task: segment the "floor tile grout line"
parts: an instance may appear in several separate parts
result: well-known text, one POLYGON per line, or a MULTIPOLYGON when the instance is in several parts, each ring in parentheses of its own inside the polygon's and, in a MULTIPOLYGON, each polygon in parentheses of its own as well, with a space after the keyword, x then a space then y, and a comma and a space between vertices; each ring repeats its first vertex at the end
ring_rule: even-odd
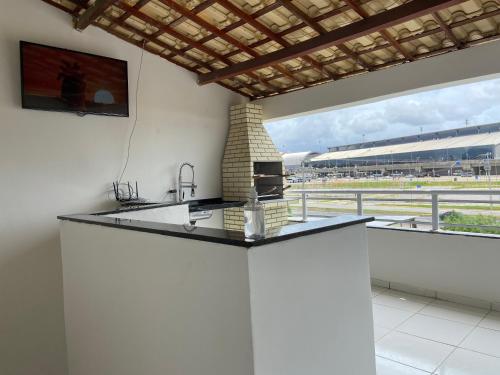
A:
POLYGON ((480 325, 486 318, 488 316, 493 312, 496 310, 491 310, 487 312, 483 317, 478 324, 479 327, 488 329, 496 331, 500 331, 500 329, 497 330, 497 329, 490 328, 481 326, 480 325))
MULTIPOLYGON (((398 331, 398 328, 402 326, 406 322, 413 317, 417 315, 421 311, 434 302, 438 299, 432 299, 425 304, 421 309, 411 315, 406 319, 399 324, 395 326, 392 330, 385 335, 386 337, 389 333, 396 332, 406 334, 406 333, 398 331)), ((434 374, 445 361, 457 350, 458 346, 447 344, 441 343, 436 341, 423 338, 418 336, 410 335, 411 336, 417 337, 421 339, 431 341, 452 347, 452 351, 443 359, 433 371, 429 372, 430 374, 434 374)), ((465 339, 478 325, 472 327, 472 328, 468 335, 462 340, 459 342, 462 343, 465 339)), ((404 312, 406 310, 397 309, 404 312)), ((487 315, 487 311, 483 317, 487 315)), ((403 364, 412 367, 407 364, 401 363, 403 364)), ((385 307, 391 307, 390 305, 385 307)), ((419 368, 415 369, 423 370, 419 368)), ((425 314, 420 314, 423 315, 425 314)))
POLYGON ((436 374, 436 370, 437 372, 441 366, 458 350, 456 349, 465 349, 460 346, 472 333, 472 332, 478 328, 481 321, 487 316, 489 312, 487 311, 484 315, 472 328, 464 337, 454 348, 438 365, 433 371, 432 374, 436 374))
POLYGON ((392 329, 380 326, 377 327, 383 328, 387 330, 387 332, 380 337, 378 339, 374 340, 375 344, 385 337, 394 330, 392 330, 392 329))
POLYGON ((428 317, 436 318, 438 319, 445 320, 445 321, 457 323, 469 326, 474 327, 476 323, 473 324, 465 323, 462 321, 455 320, 438 316, 427 313, 419 312, 419 314, 428 317))
MULTIPOLYGON (((377 326, 384 329, 388 331, 387 332, 377 339, 374 340, 374 345, 390 333, 392 332, 392 329, 390 328, 385 327, 381 326, 377 326)), ((372 305, 374 304, 373 300, 376 296, 380 295, 385 291, 382 291, 374 295, 373 294, 373 285, 371 286, 372 290, 372 305)), ((376 287, 380 289, 385 289, 389 290, 387 288, 375 286, 376 287)), ((373 313, 373 308, 372 310, 372 315, 373 313)), ((375 327, 375 322, 373 322, 374 324, 375 327)))
MULTIPOLYGON (((411 310, 401 308, 378 302, 372 301, 373 304, 380 305, 393 308, 401 311, 412 312, 412 313, 414 312, 413 309, 411 310)), ((433 302, 435 302, 432 300, 428 302, 416 302, 421 304, 425 305, 421 307, 417 312, 421 311, 424 308, 433 302)))
POLYGON ((408 318, 404 320, 399 324, 392 328, 388 328, 392 331, 394 331, 408 320, 415 316, 416 315, 426 307, 433 302, 432 300, 424 304, 420 309, 415 312, 414 312, 407 310, 400 309, 392 306, 386 305, 378 304, 372 301, 373 304, 375 304, 379 305, 396 309, 400 311, 408 312, 413 314, 408 317, 408 318))
POLYGON ((489 357, 496 358, 496 359, 500 359, 500 356, 489 354, 472 349, 467 348, 463 347, 457 347, 457 349, 461 349, 467 351, 468 351, 479 354, 489 357))
MULTIPOLYGON (((389 330, 389 332, 384 335, 384 337, 394 332, 398 332, 397 329, 399 327, 414 316, 425 307, 433 301, 431 300, 426 304, 419 310, 411 315, 406 319, 400 323, 400 324, 389 330)), ((432 374, 432 373, 422 369, 401 362, 393 361, 404 365, 410 367, 427 372, 427 373, 432 374)), ((377 342, 379 342, 383 337, 376 341, 377 342)), ((379 356, 386 359, 390 359, 382 356, 379 356)), ((385 307, 389 307, 391 306, 387 306, 385 307)), ((402 310, 400 311, 404 311, 406 310, 402 310)), ((375 351, 375 355, 376 353, 376 349, 375 351)))
MULTIPOLYGON (((407 335, 452 347, 451 351, 438 365, 431 373, 427 371, 402 362, 395 361, 392 359, 376 354, 376 356, 383 358, 390 361, 428 373, 432 375, 438 375, 437 370, 459 349, 472 352, 494 358, 500 358, 500 356, 493 355, 465 348, 460 346, 477 328, 481 328, 492 331, 499 332, 499 330, 479 326, 491 312, 496 310, 483 308, 476 306, 462 304, 457 302, 444 300, 433 297, 419 295, 393 289, 380 287, 389 291, 393 290, 403 294, 407 294, 411 296, 415 295, 416 296, 430 299, 422 308, 415 312, 392 329, 380 326, 390 331, 383 335, 374 343, 378 342, 391 333, 395 332, 407 335), (465 325, 471 328, 465 336, 460 341, 457 345, 449 344, 400 331, 397 329, 399 328, 410 319, 416 315, 421 315, 444 320, 465 325), (422 310, 426 307, 437 301, 441 301, 459 306, 478 309, 485 312, 476 324, 472 325, 459 321, 440 317, 428 314, 422 313, 422 310)), ((382 292, 372 297, 372 304, 396 309, 397 310, 407 312, 411 312, 411 311, 380 303, 376 303, 373 299, 378 296, 383 294, 386 292, 382 292)))
POLYGON ((430 372, 421 368, 414 366, 404 362, 397 361, 391 358, 386 357, 382 355, 376 354, 376 356, 410 367, 414 368, 418 370, 426 372, 432 375, 435 375, 437 370, 444 364, 449 357, 459 349, 483 355, 487 357, 497 358, 500 359, 500 357, 493 355, 462 347, 459 346, 478 326, 470 326, 471 330, 463 338, 458 345, 455 345, 441 342, 427 338, 399 331, 396 329, 391 330, 378 340, 377 342, 389 334, 393 332, 401 333, 409 336, 436 343, 448 346, 452 348, 452 351, 439 363, 437 367, 430 372))
MULTIPOLYGON (((386 328, 390 330, 382 337, 378 340, 376 342, 380 341, 382 338, 388 335, 393 332, 400 332, 396 330, 399 327, 407 321, 416 315, 420 311, 430 304, 433 301, 429 301, 428 303, 424 305, 421 309, 411 315, 406 319, 404 320, 399 324, 392 328, 386 328)), ((397 309, 401 311, 409 312, 410 311, 405 310, 397 309)), ((382 306, 391 307, 391 306, 382 305, 382 306)))
MULTIPOLYGON (((452 322, 459 323, 466 325, 473 325, 461 321, 450 319, 422 312, 423 309, 431 304, 436 301, 441 301, 439 300, 435 300, 425 305, 422 309, 418 310, 415 314, 418 314, 426 316, 440 319, 452 322)), ((372 303, 380 306, 389 307, 400 311, 413 313, 413 311, 403 309, 385 304, 377 303, 372 301, 372 303)), ((486 310, 486 314, 490 313, 486 310)), ((463 305, 469 307, 471 307, 467 305, 463 305)), ((449 303, 453 303, 455 302, 451 302, 449 303)), ((486 309, 481 309, 484 310, 486 309)))
POLYGON ((422 309, 426 307, 427 305, 424 306, 418 310, 417 311, 404 309, 398 308, 390 305, 377 303, 372 303, 375 305, 387 307, 395 309, 399 311, 405 312, 413 314, 419 313, 421 310, 422 309))
POLYGON ((396 363, 421 371, 429 374, 432 375, 432 373, 428 371, 402 362, 396 361, 390 358, 385 357, 380 355, 376 355, 376 357, 379 357, 390 361, 396 363))
MULTIPOLYGON (((394 331, 414 337, 429 341, 436 343, 445 345, 450 346, 455 348, 458 347, 457 345, 439 341, 437 340, 428 338, 414 334, 405 332, 404 331, 400 331, 397 329, 394 330, 394 331)), ((474 327, 471 328, 474 329, 474 327)))
POLYGON ((427 317, 429 317, 442 320, 449 322, 456 323, 471 327, 475 327, 477 323, 466 323, 462 321, 446 318, 439 316, 434 315, 420 311, 418 314, 427 317))

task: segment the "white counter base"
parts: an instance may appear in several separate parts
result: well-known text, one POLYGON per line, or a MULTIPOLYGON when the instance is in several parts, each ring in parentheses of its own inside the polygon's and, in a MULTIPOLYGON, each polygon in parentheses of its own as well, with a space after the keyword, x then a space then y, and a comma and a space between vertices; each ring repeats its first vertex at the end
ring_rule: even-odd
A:
POLYGON ((62 221, 61 228, 66 328, 70 375, 295 375, 352 374, 375 375, 371 302, 365 225, 361 224, 250 248, 66 221, 62 221))

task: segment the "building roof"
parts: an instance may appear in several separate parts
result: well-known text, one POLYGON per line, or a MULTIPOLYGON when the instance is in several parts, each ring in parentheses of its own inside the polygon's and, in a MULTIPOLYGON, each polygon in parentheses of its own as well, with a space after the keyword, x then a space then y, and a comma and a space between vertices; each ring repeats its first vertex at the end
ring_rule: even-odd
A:
POLYGON ((390 145, 405 144, 412 142, 418 142, 428 140, 442 139, 451 137, 455 137, 468 135, 481 134, 496 132, 500 132, 500 123, 491 123, 493 124, 488 124, 462 127, 411 135, 382 139, 383 140, 368 141, 363 143, 347 144, 327 148, 329 152, 349 150, 390 145))
POLYGON ((200 85, 214 82, 253 99, 280 94, 454 51, 497 39, 500 33, 499 26, 500 4, 490 0, 230 0, 41 0, 71 14, 78 29, 83 30, 91 24, 197 74, 200 85))
POLYGON ((320 154, 315 152, 307 151, 306 152, 286 153, 282 154, 282 157, 284 161, 285 166, 298 166, 302 164, 302 162, 307 161, 313 157, 320 154))
POLYGON ((479 134, 424 141, 369 148, 364 148, 351 150, 330 152, 323 154, 311 159, 314 163, 315 161, 336 160, 360 158, 375 156, 390 155, 406 153, 415 153, 425 151, 450 149, 459 148, 467 148, 481 146, 496 145, 500 144, 500 132, 486 134, 479 134))

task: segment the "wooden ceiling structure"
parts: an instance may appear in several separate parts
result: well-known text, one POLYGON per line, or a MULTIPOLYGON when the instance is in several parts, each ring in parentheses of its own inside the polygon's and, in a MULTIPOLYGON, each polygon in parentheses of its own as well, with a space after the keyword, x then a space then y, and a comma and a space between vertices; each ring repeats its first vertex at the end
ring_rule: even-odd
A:
POLYGON ((216 83, 250 98, 255 99, 277 95, 446 53, 498 39, 500 35, 500 3, 496 0, 41 0, 71 14, 76 28, 82 32, 90 25, 96 26, 120 38, 197 74, 199 84, 216 83))

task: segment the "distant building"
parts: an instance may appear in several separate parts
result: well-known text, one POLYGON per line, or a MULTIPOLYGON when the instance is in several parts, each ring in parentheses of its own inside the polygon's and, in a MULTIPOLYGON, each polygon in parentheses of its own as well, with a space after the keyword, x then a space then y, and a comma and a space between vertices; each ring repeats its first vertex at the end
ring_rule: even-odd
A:
POLYGON ((309 165, 311 159, 321 154, 320 153, 308 151, 304 152, 288 153, 283 153, 282 156, 284 161, 285 167, 287 171, 292 172, 304 165, 305 166, 309 165))
POLYGON ((439 131, 406 136, 374 141, 330 147, 328 148, 329 152, 342 151, 350 150, 371 148, 391 145, 406 144, 414 142, 443 139, 468 135, 487 134, 500 132, 500 123, 472 126, 439 131))
POLYGON ((329 167, 342 168, 350 173, 356 171, 384 173, 399 170, 411 171, 424 173, 435 172, 448 174, 454 169, 467 170, 479 174, 487 168, 492 167, 492 173, 497 175, 500 170, 500 124, 485 125, 455 129, 437 132, 370 142, 333 147, 329 148, 329 152, 310 159, 314 167, 329 167))

